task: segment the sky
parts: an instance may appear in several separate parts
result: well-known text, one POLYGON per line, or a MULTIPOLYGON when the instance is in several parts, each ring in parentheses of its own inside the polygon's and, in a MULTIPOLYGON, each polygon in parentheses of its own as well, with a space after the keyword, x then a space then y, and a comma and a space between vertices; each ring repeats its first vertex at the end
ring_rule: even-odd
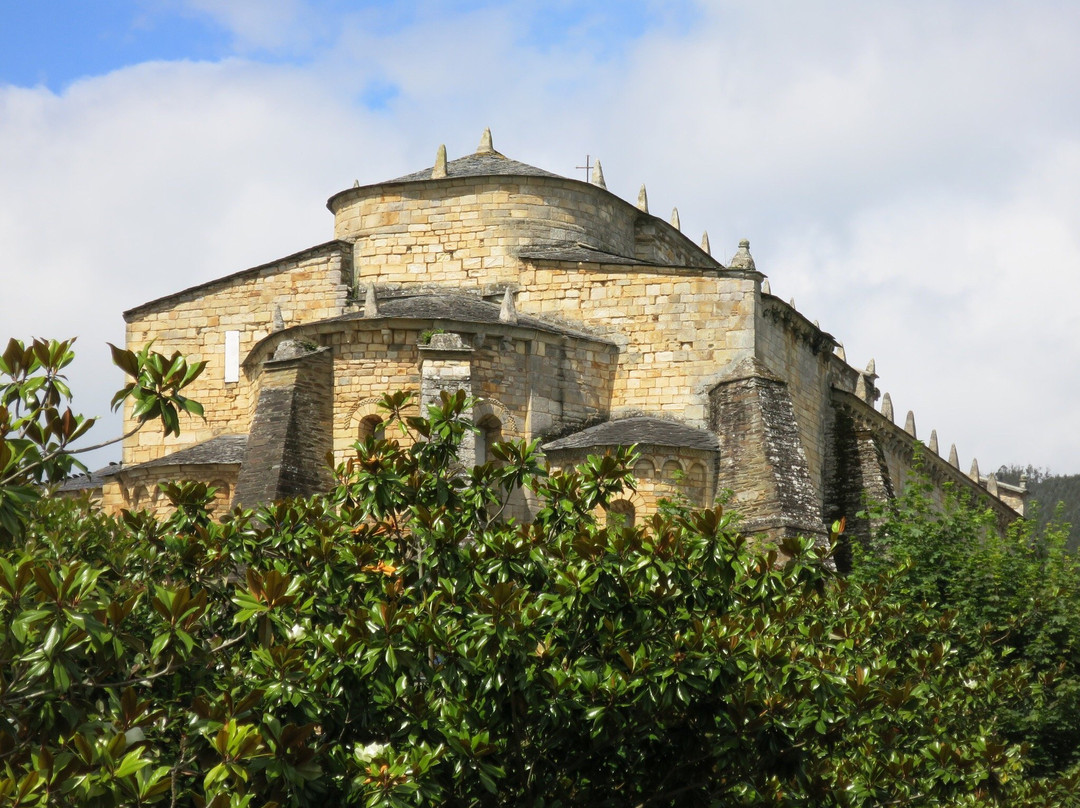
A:
POLYGON ((632 203, 645 182, 652 212, 665 218, 677 205, 683 231, 696 240, 707 229, 715 256, 726 263, 744 237, 775 293, 843 342, 849 363, 861 368, 872 358, 900 422, 913 409, 920 439, 936 428, 943 455, 954 442, 965 471, 975 456, 984 474, 1002 464, 1035 465, 1059 473, 1080 473, 1080 431, 1073 422, 1080 396, 1080 91, 1080 4, 1068 2, 793 0, 446 0, 95 0, 0 0, 0 337, 78 337, 79 357, 69 372, 79 412, 105 416, 94 437, 120 434, 108 400, 123 381, 104 343, 124 341, 122 311, 171 292, 301 250, 333 237, 326 198, 354 183, 369 184, 431 165, 441 143, 452 159, 472 152, 489 125, 496 149, 514 159, 578 179, 586 156, 601 159, 608 189, 632 203))

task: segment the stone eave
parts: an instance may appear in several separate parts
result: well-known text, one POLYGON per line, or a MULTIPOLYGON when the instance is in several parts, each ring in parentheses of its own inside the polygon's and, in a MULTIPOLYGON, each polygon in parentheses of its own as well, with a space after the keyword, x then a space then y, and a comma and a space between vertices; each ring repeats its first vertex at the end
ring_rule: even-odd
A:
POLYGON ((248 353, 242 364, 246 372, 250 373, 264 358, 270 345, 275 345, 283 339, 295 339, 310 335, 318 335, 358 329, 369 330, 381 330, 385 328, 400 330, 431 330, 438 328, 448 331, 483 332, 488 335, 497 335, 521 339, 527 339, 539 332, 562 338, 593 343, 603 350, 617 353, 619 349, 615 342, 605 338, 552 325, 548 326, 438 317, 400 316, 364 316, 361 311, 348 315, 307 323, 298 324, 272 333, 257 342, 248 353))
MULTIPOLYGON (((931 475, 958 484, 970 493, 994 504, 996 508, 1005 510, 1008 516, 1014 518, 1022 516, 999 497, 995 496, 965 473, 931 450, 922 442, 868 404, 853 394, 834 387, 831 392, 835 402, 848 408, 856 419, 861 420, 863 424, 883 435, 892 443, 914 453, 917 444, 921 447, 923 459, 931 475)), ((1021 491, 1009 485, 1009 490, 1021 491)))
MULTIPOLYGON (((805 329, 815 335, 821 341, 827 341, 830 350, 830 354, 834 356, 832 349, 840 345, 839 341, 830 333, 824 330, 809 319, 789 303, 774 295, 762 292, 761 296, 763 303, 783 310, 805 329)), ((763 317, 767 308, 763 305, 763 317)))
POLYGON ((242 454, 247 441, 247 434, 224 434, 187 446, 178 448, 158 458, 137 464, 120 466, 110 476, 124 477, 127 473, 151 469, 158 469, 184 467, 227 466, 232 465, 239 466, 242 461, 242 454))
POLYGON ((188 287, 180 291, 143 303, 124 312, 122 317, 129 323, 141 316, 158 309, 168 309, 170 304, 188 296, 204 293, 218 287, 225 287, 262 273, 284 263, 303 260, 323 253, 330 254, 339 251, 351 256, 352 246, 349 242, 335 239, 277 259, 260 265, 242 270, 208 281, 188 287))
POLYGON ((631 272, 637 271, 686 276, 702 277, 731 278, 761 281, 766 276, 755 270, 731 269, 718 264, 714 266, 697 266, 662 264, 627 258, 626 263, 619 263, 600 260, 585 260, 577 258, 562 258, 523 251, 517 255, 518 259, 533 265, 549 264, 587 268, 599 271, 610 268, 616 271, 631 272))

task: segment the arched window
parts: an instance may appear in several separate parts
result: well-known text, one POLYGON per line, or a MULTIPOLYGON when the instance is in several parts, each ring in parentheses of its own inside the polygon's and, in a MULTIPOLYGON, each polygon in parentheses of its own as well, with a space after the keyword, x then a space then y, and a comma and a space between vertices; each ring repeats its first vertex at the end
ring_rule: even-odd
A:
POLYGON ((695 463, 690 467, 687 477, 687 494, 693 503, 700 506, 706 505, 705 501, 707 486, 706 470, 704 465, 700 463, 695 463))
POLYGON ((362 441, 368 438, 373 438, 377 440, 383 440, 385 436, 385 425, 381 416, 375 414, 367 416, 360 421, 358 429, 358 439, 362 441))
POLYGON ((220 480, 216 480, 211 483, 211 487, 216 488, 213 501, 213 506, 214 511, 219 512, 227 511, 231 500, 231 487, 226 481, 220 480))
POLYGON ((633 504, 628 500, 623 499, 612 502, 607 506, 607 526, 610 527, 620 528, 633 527, 635 522, 635 509, 633 504))
POLYGON ((650 480, 654 478, 655 474, 655 466, 649 459, 640 459, 635 465, 633 471, 635 477, 640 480, 650 480))
POLYGON ((678 484, 682 482, 683 478, 683 471, 681 465, 677 460, 671 459, 664 463, 662 474, 664 481, 670 484, 678 484))
POLYGON ((476 464, 481 465, 495 459, 491 453, 491 449, 494 444, 503 441, 502 425, 499 419, 493 415, 487 415, 478 424, 480 431, 476 436, 475 447, 476 464))

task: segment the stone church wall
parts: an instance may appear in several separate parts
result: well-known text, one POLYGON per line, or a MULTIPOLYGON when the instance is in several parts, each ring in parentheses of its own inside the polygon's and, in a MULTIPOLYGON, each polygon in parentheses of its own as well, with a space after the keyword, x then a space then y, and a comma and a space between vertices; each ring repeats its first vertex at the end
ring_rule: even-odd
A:
POLYGON ((419 329, 382 329, 370 328, 347 332, 341 331, 323 336, 321 341, 332 349, 334 357, 335 396, 333 417, 334 427, 333 445, 336 459, 343 459, 354 442, 370 430, 373 423, 384 418, 386 414, 377 406, 384 394, 401 390, 419 392, 420 382, 417 346, 419 329))
MULTIPOLYGON (((639 523, 650 514, 655 513, 661 499, 687 502, 694 507, 711 507, 717 494, 714 482, 716 474, 716 453, 684 447, 670 447, 639 444, 637 449, 641 456, 633 468, 636 484, 636 491, 626 491, 616 498, 613 510, 630 517, 627 521, 639 523)), ((611 447, 591 447, 586 449, 562 450, 549 454, 548 459, 553 469, 568 469, 585 461, 589 455, 602 454, 611 447)))
POLYGON ((755 281, 752 275, 714 270, 665 271, 654 268, 529 261, 521 271, 518 304, 521 311, 554 315, 619 342, 622 352, 613 390, 612 411, 658 413, 701 427, 706 426, 706 403, 702 388, 709 378, 752 353, 754 344, 755 281))
POLYGON ((160 481, 203 480, 216 490, 211 506, 211 516, 219 519, 228 513, 239 467, 228 464, 206 465, 181 465, 157 467, 129 470, 112 477, 103 484, 101 504, 106 511, 116 513, 123 509, 135 510, 148 510, 160 519, 167 518, 174 510, 169 500, 158 487, 160 481))
MULTIPOLYGON (((207 419, 184 418, 182 438, 164 437, 160 428, 149 425, 124 443, 123 461, 127 466, 155 459, 175 449, 197 443, 224 432, 245 432, 249 427, 254 404, 252 387, 242 373, 238 382, 225 382, 225 332, 239 331, 239 359, 274 329, 277 310, 286 326, 341 315, 348 299, 350 283, 349 256, 338 242, 332 243, 140 306, 125 313, 127 345, 140 347, 154 340, 156 349, 166 352, 178 351, 192 360, 204 360, 208 364, 202 375, 185 391, 187 395, 203 404, 207 419)), ((125 431, 130 430, 130 419, 126 416, 125 431)))

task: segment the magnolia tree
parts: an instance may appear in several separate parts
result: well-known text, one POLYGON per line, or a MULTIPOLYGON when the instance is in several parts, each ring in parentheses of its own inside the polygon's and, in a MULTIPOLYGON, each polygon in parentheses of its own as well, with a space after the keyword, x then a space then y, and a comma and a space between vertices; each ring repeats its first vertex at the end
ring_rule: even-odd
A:
POLYGON ((137 353, 110 345, 114 362, 132 379, 112 399, 113 410, 132 400, 135 425, 129 434, 94 445, 75 448, 74 444, 87 433, 96 420, 74 413, 69 406, 71 392, 62 371, 74 360, 73 339, 63 341, 35 339, 29 345, 12 338, 0 356, 0 539, 18 536, 22 531, 27 507, 41 496, 43 482, 57 482, 76 469, 86 470, 76 456, 121 441, 152 421, 160 421, 167 435, 180 433, 179 413, 202 415, 202 406, 179 392, 200 376, 206 362, 189 362, 177 352, 170 357, 151 351, 149 346, 137 353))
MULTIPOLYGON (((749 545, 728 513, 671 503, 640 525, 608 525, 596 515, 632 487, 632 449, 592 458, 575 470, 548 471, 534 443, 498 443, 485 465, 462 469, 456 452, 470 424, 465 396, 445 397, 423 417, 406 416, 408 396, 386 397, 386 437, 363 440, 328 495, 236 511, 219 523, 209 518, 210 489, 190 482, 166 487, 176 513, 162 522, 143 512, 107 517, 82 503, 27 497, 0 555, 0 803, 15 806, 550 806, 1061 805, 1071 782, 1025 777, 1025 751, 997 735, 1000 706, 1030 686, 1026 668, 1003 665, 987 640, 963 635, 951 616, 897 596, 896 569, 861 584, 835 577, 812 541, 788 540, 780 552, 749 545), (522 486, 531 490, 540 506, 531 525, 503 519, 501 504, 522 486)), ((178 389, 147 386, 161 402, 183 410, 178 389)))

